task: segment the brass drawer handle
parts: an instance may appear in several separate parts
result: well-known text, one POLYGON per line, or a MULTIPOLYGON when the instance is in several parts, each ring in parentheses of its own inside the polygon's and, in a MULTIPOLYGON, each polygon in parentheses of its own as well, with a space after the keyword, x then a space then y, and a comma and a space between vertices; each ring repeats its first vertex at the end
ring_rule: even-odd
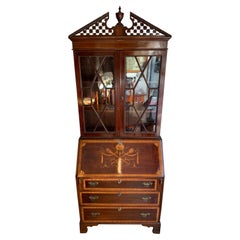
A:
POLYGON ((96 217, 100 215, 100 213, 98 212, 91 212, 91 216, 94 217, 96 217))
POLYGON ((142 183, 144 187, 149 187, 153 185, 153 182, 144 182, 142 183))
POLYGON ((146 197, 142 197, 142 200, 145 202, 149 202, 147 201, 151 200, 151 196, 144 196, 146 197))
POLYGON ((89 198, 91 201, 94 201, 99 199, 99 196, 95 195, 90 195, 89 198))
POLYGON ((144 218, 146 218, 151 215, 148 211, 147 213, 140 213, 140 216, 144 218))
POLYGON ((89 180, 88 185, 92 187, 96 187, 99 183, 100 182, 94 181, 90 181, 89 180))

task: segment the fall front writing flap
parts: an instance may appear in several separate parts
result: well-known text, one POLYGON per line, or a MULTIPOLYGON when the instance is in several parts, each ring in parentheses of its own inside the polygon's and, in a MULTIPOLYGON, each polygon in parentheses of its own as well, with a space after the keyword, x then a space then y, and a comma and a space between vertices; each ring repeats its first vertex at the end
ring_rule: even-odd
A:
POLYGON ((163 177, 163 168, 162 149, 161 142, 157 140, 80 140, 80 143, 78 157, 79 158, 78 165, 77 174, 144 174, 157 176, 163 177))

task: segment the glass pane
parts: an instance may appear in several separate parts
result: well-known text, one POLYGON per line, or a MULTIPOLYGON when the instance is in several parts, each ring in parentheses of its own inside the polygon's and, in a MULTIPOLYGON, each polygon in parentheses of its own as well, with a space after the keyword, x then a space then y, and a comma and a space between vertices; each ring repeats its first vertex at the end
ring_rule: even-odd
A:
POLYGON ((110 132, 115 131, 115 103, 114 70, 114 56, 80 56, 81 87, 83 99, 83 108, 84 114, 85 132, 110 132))
POLYGON ((158 104, 159 80, 160 80, 161 56, 129 56, 125 58, 125 123, 125 132, 148 132, 152 133, 156 131, 158 104))

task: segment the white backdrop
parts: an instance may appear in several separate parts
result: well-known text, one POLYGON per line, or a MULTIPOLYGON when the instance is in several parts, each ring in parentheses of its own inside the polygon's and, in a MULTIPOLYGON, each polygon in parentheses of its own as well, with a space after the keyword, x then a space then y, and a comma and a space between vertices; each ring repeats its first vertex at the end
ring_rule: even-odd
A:
POLYGON ((240 211, 239 136, 240 132, 239 95, 240 82, 239 61, 240 48, 239 11, 237 0, 204 0, 192 1, 188 0, 148 1, 125 0, 51 1, 11 0, 0 3, 0 239, 8 240, 19 239, 31 240, 44 239, 160 239, 164 240, 181 239, 189 240, 216 239, 240 239, 239 225, 240 219, 240 211), (162 227, 160 236, 152 234, 151 229, 139 226, 103 225, 90 228, 87 234, 79 234, 79 221, 75 180, 75 168, 79 130, 73 61, 69 34, 103 14, 109 11, 111 18, 108 26, 115 24, 115 14, 120 4, 125 15, 124 24, 129 25, 129 10, 173 35, 169 43, 164 102, 162 133, 164 144, 165 170, 166 174, 162 216, 162 227))

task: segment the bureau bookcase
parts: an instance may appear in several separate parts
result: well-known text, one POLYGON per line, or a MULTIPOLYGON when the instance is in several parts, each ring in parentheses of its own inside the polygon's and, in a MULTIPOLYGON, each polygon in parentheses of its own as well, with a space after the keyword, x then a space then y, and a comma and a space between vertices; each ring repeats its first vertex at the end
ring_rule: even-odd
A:
POLYGON ((131 12, 130 17, 133 25, 129 28, 124 26, 121 22, 124 15, 120 8, 116 14, 117 24, 112 27, 108 27, 107 22, 109 18, 109 12, 69 35, 73 48, 80 127, 76 174, 76 179, 80 218, 80 233, 86 233, 89 226, 94 226, 100 224, 140 224, 153 228, 153 233, 160 233, 160 218, 163 194, 164 174, 162 140, 160 135, 164 85, 168 40, 172 37, 168 33, 153 25, 131 12))

